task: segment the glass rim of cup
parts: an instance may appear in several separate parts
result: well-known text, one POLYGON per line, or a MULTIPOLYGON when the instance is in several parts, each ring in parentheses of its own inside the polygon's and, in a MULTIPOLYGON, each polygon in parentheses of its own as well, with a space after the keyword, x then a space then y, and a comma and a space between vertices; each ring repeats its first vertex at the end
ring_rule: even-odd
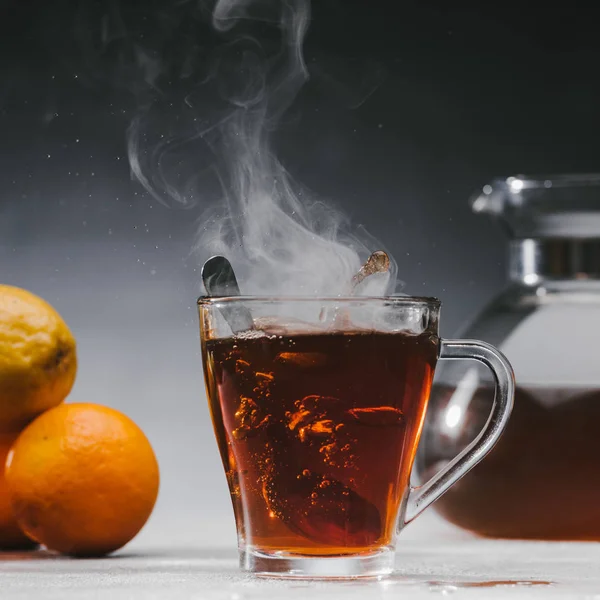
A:
POLYGON ((338 303, 352 303, 356 304, 363 303, 383 302, 395 304, 403 306, 426 306, 437 309, 441 306, 441 301, 437 297, 401 295, 373 296, 289 296, 282 295, 264 296, 245 295, 223 296, 214 296, 202 295, 197 300, 197 306, 207 306, 225 303, 236 303, 240 302, 261 303, 283 303, 287 302, 296 303, 308 303, 312 302, 329 303, 333 304, 338 303))

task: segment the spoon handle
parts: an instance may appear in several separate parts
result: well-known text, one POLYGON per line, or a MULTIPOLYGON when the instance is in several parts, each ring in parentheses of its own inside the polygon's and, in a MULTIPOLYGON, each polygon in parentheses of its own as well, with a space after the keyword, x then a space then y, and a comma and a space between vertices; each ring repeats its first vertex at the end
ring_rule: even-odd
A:
MULTIPOLYGON (((202 279, 208 295, 212 297, 225 297, 240 296, 240 289, 235 276, 231 263, 223 256, 216 255, 207 260, 202 269, 202 279)), ((225 301, 220 308, 221 312, 234 333, 250 330, 254 328, 254 324, 251 313, 247 307, 239 303, 230 304, 225 301)))

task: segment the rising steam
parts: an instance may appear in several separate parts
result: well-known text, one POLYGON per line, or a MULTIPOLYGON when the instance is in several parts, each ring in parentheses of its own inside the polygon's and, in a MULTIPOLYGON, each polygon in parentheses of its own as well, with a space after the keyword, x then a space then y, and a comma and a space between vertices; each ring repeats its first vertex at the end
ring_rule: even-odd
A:
MULTIPOLYGON (((309 76, 303 57, 303 43, 310 17, 309 0, 217 0, 212 11, 212 26, 224 39, 223 52, 214 63, 211 73, 227 106, 218 122, 191 136, 201 137, 214 152, 223 194, 223 201, 207 211, 200 229, 197 249, 205 258, 210 254, 222 254, 229 258, 237 272, 244 293, 266 295, 316 295, 327 296, 348 295, 353 279, 362 263, 377 246, 369 247, 351 234, 348 221, 341 213, 313 198, 296 184, 271 150, 270 137, 280 118, 309 76), (263 40, 250 30, 258 25, 268 28, 272 44, 272 29, 277 32, 275 51, 269 52, 263 40)), ((138 147, 139 133, 135 126, 129 141, 129 158, 133 174, 151 193, 157 194, 153 182, 158 174, 145 172, 138 147)), ((360 294, 381 295, 391 292, 395 279, 395 265, 392 261, 390 273, 366 280, 359 290, 360 294)), ((161 189, 184 205, 189 202, 189 196, 163 181, 161 189)))

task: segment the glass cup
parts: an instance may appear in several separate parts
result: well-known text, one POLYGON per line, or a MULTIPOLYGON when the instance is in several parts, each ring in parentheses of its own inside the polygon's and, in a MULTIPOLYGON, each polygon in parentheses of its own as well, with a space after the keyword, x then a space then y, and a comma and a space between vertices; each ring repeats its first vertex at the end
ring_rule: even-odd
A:
POLYGON ((496 443, 508 420, 513 404, 514 380, 511 366, 500 352, 484 342, 443 340, 438 335, 440 301, 432 298, 396 297, 366 298, 265 298, 236 296, 199 298, 202 351, 208 402, 233 504, 242 569, 265 576, 339 578, 388 575, 393 569, 397 534, 482 459, 496 443), (424 485, 411 487, 410 476, 425 415, 436 363, 439 358, 477 360, 491 369, 495 382, 495 400, 488 421, 475 441, 424 485))

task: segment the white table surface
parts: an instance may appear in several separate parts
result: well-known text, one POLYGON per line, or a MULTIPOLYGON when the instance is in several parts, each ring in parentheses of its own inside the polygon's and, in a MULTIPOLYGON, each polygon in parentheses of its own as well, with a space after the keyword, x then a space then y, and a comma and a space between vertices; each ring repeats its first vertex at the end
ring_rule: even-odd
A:
POLYGON ((11 261, 3 266, 6 281, 33 290, 47 298, 64 314, 78 338, 80 366, 77 381, 69 400, 106 404, 127 413, 144 430, 156 451, 161 468, 161 491, 152 519, 136 539, 115 556, 100 560, 74 560, 41 553, 0 555, 0 600, 25 599, 73 600, 170 599, 196 598, 236 600, 259 599, 411 598, 450 596, 454 598, 600 598, 600 544, 549 544, 481 540, 448 526, 430 509, 403 532, 398 543, 397 572, 385 581, 337 583, 291 582, 259 580, 241 574, 237 567, 235 534, 231 504, 205 400, 198 337, 198 321, 188 274, 161 269, 147 281, 128 275, 128 263, 116 259, 112 251, 106 254, 109 265, 102 268, 98 258, 89 269, 89 255, 72 248, 27 248, 11 254, 11 261), (114 287, 115 272, 123 263, 123 271, 114 287), (64 255, 73 259, 65 269, 64 255))
POLYGON ((109 598, 115 600, 134 598, 163 599, 196 598, 238 600, 257 598, 304 598, 333 600, 337 598, 417 598, 450 596, 454 598, 600 598, 600 543, 555 543, 499 541, 478 539, 450 527, 430 514, 405 531, 398 545, 396 573, 382 581, 317 582, 256 579, 239 572, 230 526, 224 523, 207 521, 204 525, 184 531, 180 526, 184 519, 173 521, 173 533, 167 536, 164 523, 152 526, 118 554, 107 559, 80 560, 58 557, 45 553, 5 554, 0 562, 0 599, 42 598, 52 600, 109 598))

